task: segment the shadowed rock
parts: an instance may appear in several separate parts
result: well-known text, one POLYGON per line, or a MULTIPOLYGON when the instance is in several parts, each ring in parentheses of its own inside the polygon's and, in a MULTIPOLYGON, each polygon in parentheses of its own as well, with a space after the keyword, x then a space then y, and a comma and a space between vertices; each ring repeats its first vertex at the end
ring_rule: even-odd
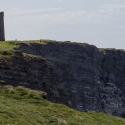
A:
POLYGON ((92 111, 103 112, 114 115, 118 116, 125 117, 125 62, 125 51, 123 50, 109 49, 99 49, 95 46, 83 43, 61 42, 50 42, 42 45, 38 44, 30 44, 30 46, 27 46, 23 44, 20 49, 23 52, 40 55, 41 56, 45 58, 55 66, 56 78, 56 82, 58 82, 67 92, 71 96, 67 98, 67 96, 63 94, 59 95, 61 99, 63 95, 64 100, 60 101, 61 100, 57 100, 58 103, 63 103, 67 105, 72 108, 82 111, 92 111))

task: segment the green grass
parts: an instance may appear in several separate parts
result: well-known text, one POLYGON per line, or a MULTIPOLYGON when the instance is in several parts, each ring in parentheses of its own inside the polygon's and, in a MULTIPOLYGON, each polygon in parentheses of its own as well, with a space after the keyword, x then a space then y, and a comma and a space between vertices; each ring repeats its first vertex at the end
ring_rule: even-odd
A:
MULTIPOLYGON (((60 44, 64 44, 66 43, 64 42, 62 42, 54 40, 45 39, 42 39, 38 40, 31 40, 19 41, 15 40, 9 41, 1 41, 0 44, 0 57, 10 58, 13 54, 14 55, 16 49, 17 51, 19 47, 24 45, 28 45, 29 46, 35 44, 45 44, 52 43, 56 42, 60 44)), ((78 45, 85 46, 83 47, 90 45, 86 43, 79 43, 73 42, 69 42, 67 43, 66 44, 67 44, 76 45, 74 44, 78 45)), ((24 53, 23 53, 24 56, 28 54, 24 53)), ((37 55, 33 55, 31 56, 35 56, 37 55)))
POLYGON ((14 48, 17 48, 18 46, 18 42, 0 42, 0 57, 4 57, 9 58, 14 54, 14 48))
POLYGON ((75 110, 69 108, 61 104, 55 104, 48 101, 44 99, 42 99, 46 97, 46 93, 39 91, 32 90, 22 87, 17 87, 15 88, 11 86, 1 86, 0 89, 0 125, 123 125, 125 124, 125 120, 123 119, 111 116, 101 113, 89 113, 79 112, 75 110))
POLYGON ((18 42, 13 41, 11 42, 0 42, 0 51, 3 50, 1 51, 5 50, 3 51, 8 50, 12 50, 18 46, 18 42))
POLYGON ((107 51, 112 51, 117 52, 115 51, 125 52, 124 49, 120 49, 110 48, 99 48, 99 52, 100 51, 104 53, 107 51))
POLYGON ((37 58, 41 59, 43 57, 40 56, 31 54, 23 53, 23 56, 28 56, 32 58, 37 58))
MULTIPOLYGON (((25 41, 19 41, 15 40, 17 41, 8 41, 0 42, 0 57, 10 58, 13 54, 14 56, 14 54, 16 50, 14 50, 19 48, 17 47, 20 47, 22 43, 25 44, 29 45, 30 47, 30 44, 36 43, 39 44, 44 44, 48 42, 50 42, 50 40, 31 40, 27 41, 29 40, 25 41)), ((33 55, 31 56, 38 57, 37 55, 33 55)), ((23 53, 24 56, 28 54, 24 53, 23 53)))
POLYGON ((40 39, 42 40, 31 40, 19 41, 15 40, 14 42, 14 40, 10 41, 0 41, 0 51, 1 51, 5 50, 3 51, 8 50, 13 50, 14 48, 18 48, 21 43, 27 43, 25 44, 35 43, 39 43, 43 44, 44 43, 53 42, 53 40, 46 40, 42 39, 44 40, 40 39))
MULTIPOLYGON (((50 42, 58 42, 54 40, 45 39, 41 39, 39 40, 31 40, 19 41, 14 41, 17 42, 20 46, 23 42, 24 43, 28 45, 36 43, 39 44, 46 44, 50 42)), ((14 42, 13 40, 12 42, 14 42)))

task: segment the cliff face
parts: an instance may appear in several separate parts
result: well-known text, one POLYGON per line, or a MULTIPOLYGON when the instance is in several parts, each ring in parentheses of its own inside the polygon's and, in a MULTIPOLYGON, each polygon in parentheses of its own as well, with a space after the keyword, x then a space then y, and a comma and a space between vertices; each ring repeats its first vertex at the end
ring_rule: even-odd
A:
POLYGON ((82 111, 90 111, 103 112, 121 117, 125 117, 125 74, 125 53, 123 50, 107 49, 99 49, 95 46, 82 43, 82 44, 78 43, 62 42, 48 42, 44 44, 30 43, 31 44, 21 43, 18 49, 21 53, 25 53, 40 56, 40 59, 34 58, 30 58, 20 55, 22 54, 17 54, 8 62, 11 62, 9 68, 12 67, 12 69, 4 69, 7 67, 5 62, 0 65, 2 70, 1 75, 2 79, 7 83, 12 84, 12 80, 14 85, 21 85, 35 89, 39 89, 48 92, 48 99, 54 102, 63 103, 72 108, 82 111))
POLYGON ((11 57, 0 57, 0 85, 9 85, 18 86, 22 86, 36 90, 42 90, 46 92, 47 92, 47 97, 45 95, 45 98, 48 98, 51 101, 57 102, 55 100, 59 98, 59 91, 61 91, 58 84, 54 81, 56 81, 56 76, 54 72, 54 68, 53 64, 52 64, 45 59, 41 57, 36 56, 27 54, 24 54, 18 51, 15 51, 14 55, 11 57))
MULTIPOLYGON (((94 46, 88 45, 89 44, 67 43, 52 42, 45 44, 41 45, 37 44, 32 44, 29 46, 23 44, 20 48, 21 51, 24 52, 32 54, 36 54, 41 56, 45 58, 55 66, 56 78, 57 82, 67 91, 70 96, 71 97, 65 98, 65 102, 66 102, 68 106, 81 111, 92 111, 103 112, 107 113, 124 117, 125 115, 125 105, 124 107, 125 101, 125 87, 124 89, 125 83, 125 53, 123 50, 107 49, 99 49, 94 46)), ((63 104, 63 99, 62 102, 63 104)))

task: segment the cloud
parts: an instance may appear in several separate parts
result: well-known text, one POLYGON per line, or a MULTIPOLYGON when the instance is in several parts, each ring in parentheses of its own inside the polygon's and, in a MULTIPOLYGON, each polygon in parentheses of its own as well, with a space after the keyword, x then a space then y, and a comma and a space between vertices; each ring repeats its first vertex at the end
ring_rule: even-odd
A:
POLYGON ((8 25, 13 25, 13 22, 15 26, 22 25, 37 25, 35 24, 40 25, 57 25, 55 24, 63 25, 61 24, 70 25, 77 25, 85 23, 100 23, 105 21, 106 20, 112 19, 112 13, 114 13, 110 10, 98 10, 96 13, 95 11, 89 12, 83 10, 73 11, 67 11, 62 8, 56 8, 38 9, 24 10, 16 8, 15 9, 9 10, 6 11, 6 12, 8 19, 7 18, 6 22, 8 25), (12 16, 8 17, 10 14, 14 16, 12 16), (21 17, 20 15, 21 13, 21 17), (29 21, 30 19, 30 23, 29 21), (51 12, 52 11, 54 12, 51 12))
POLYGON ((120 9, 125 8, 125 4, 121 5, 122 4, 107 4, 100 7, 103 7, 101 8, 110 9, 120 9))
POLYGON ((60 2, 66 1, 67 0, 54 0, 60 2))
POLYGON ((101 8, 97 11, 104 14, 108 13, 106 14, 111 16, 111 18, 118 19, 120 19, 118 17, 122 16, 121 19, 122 20, 123 20, 125 13, 125 4, 106 4, 102 6, 99 7, 101 8))
MULTIPOLYGON (((57 11, 55 11, 52 13, 44 13, 34 14, 30 14, 31 13, 39 12, 43 11, 43 9, 41 10, 30 10, 26 11, 27 14, 29 14, 30 15, 26 15, 25 14, 21 16, 14 16, 14 17, 7 20, 7 24, 8 22, 11 26, 10 22, 11 23, 15 22, 15 25, 37 25, 35 24, 44 25, 54 25, 58 24, 61 25, 59 24, 72 25, 76 25, 86 23, 100 23, 106 20, 112 19, 112 13, 110 13, 110 11, 105 12, 104 10, 100 10, 96 12, 92 11, 93 12, 87 12, 83 10, 75 11, 65 11, 57 13, 58 9, 57 7, 57 11), (30 23, 29 21, 30 19, 30 23)), ((20 14, 26 12, 24 11, 20 10, 16 12, 20 14)), ((47 9, 48 11, 51 10, 51 9, 47 9)), ((53 10, 53 7, 52 9, 53 10)), ((60 11, 60 8, 59 9, 60 11)))
POLYGON ((18 8, 16 8, 14 9, 8 10, 6 11, 7 13, 12 15, 13 14, 31 14, 29 13, 33 14, 34 13, 47 12, 52 11, 50 12, 55 11, 63 10, 63 8, 53 8, 39 9, 28 9, 26 10, 18 8))

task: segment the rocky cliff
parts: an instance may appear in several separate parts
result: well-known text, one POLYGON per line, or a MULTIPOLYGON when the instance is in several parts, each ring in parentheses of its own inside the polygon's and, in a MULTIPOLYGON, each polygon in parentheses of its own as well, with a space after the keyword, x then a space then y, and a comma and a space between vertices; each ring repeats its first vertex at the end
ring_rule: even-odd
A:
MULTIPOLYGON (((62 90, 59 85, 56 81, 56 77, 54 69, 54 65, 46 60, 46 59, 41 57, 28 54, 20 52, 21 51, 15 51, 14 54, 8 57, 7 53, 4 53, 1 58, 1 54, 0 57, 0 85, 12 85, 16 87, 17 86, 22 86, 36 90, 42 90, 46 92, 47 92, 47 97, 46 94, 44 98, 46 98, 51 101, 56 102, 56 97, 58 100, 59 96, 59 92, 63 91, 62 90)), ((60 99, 61 101, 61 98, 60 99)))
POLYGON ((105 112, 105 113, 122 117, 125 117, 125 50, 107 49, 100 49, 92 45, 87 44, 83 43, 61 42, 57 42, 49 41, 50 42, 36 43, 32 42, 27 44, 28 43, 20 43, 20 46, 16 50, 15 54, 9 61, 3 60, 0 64, 0 75, 2 80, 4 80, 6 84, 18 85, 22 85, 30 88, 43 90, 47 92, 48 96, 47 98, 52 101, 57 103, 61 103, 65 104, 70 107, 78 110, 87 112, 88 111, 105 112))

